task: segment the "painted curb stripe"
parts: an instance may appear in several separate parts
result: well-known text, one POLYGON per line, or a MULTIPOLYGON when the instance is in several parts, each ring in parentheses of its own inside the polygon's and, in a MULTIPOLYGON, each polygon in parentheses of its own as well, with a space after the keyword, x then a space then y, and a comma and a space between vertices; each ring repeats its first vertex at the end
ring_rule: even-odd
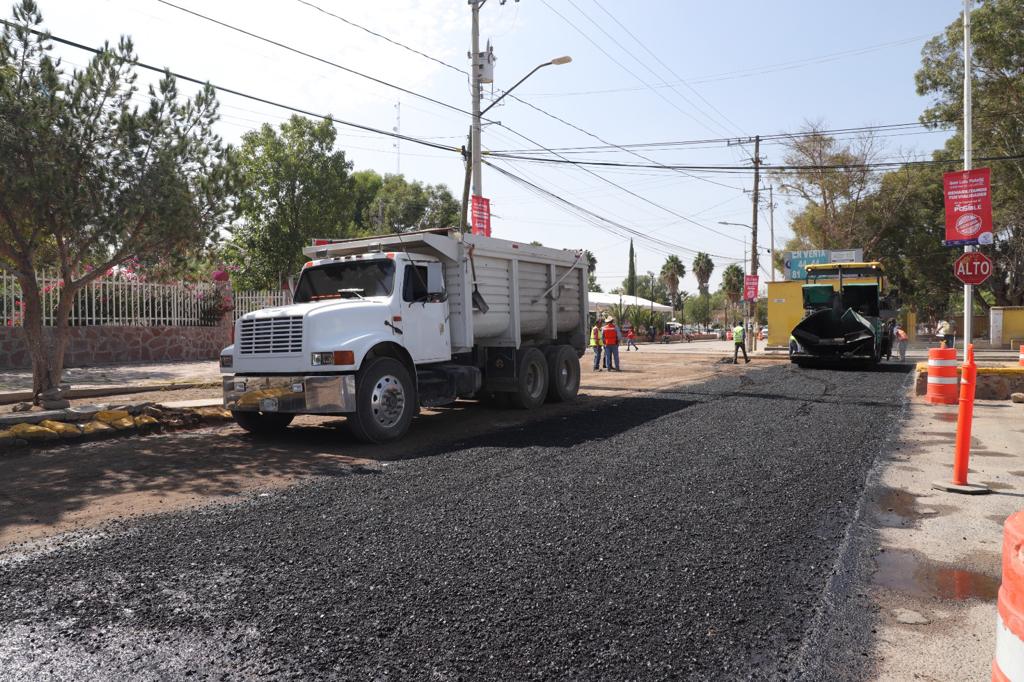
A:
POLYGON ((928 383, 937 384, 955 384, 959 383, 959 379, 956 377, 938 377, 928 376, 927 381, 928 383))
POLYGON ((1001 672, 1012 682, 1024 682, 1024 644, 1019 637, 1006 627, 1001 615, 997 613, 996 642, 996 649, 995 660, 1001 672))

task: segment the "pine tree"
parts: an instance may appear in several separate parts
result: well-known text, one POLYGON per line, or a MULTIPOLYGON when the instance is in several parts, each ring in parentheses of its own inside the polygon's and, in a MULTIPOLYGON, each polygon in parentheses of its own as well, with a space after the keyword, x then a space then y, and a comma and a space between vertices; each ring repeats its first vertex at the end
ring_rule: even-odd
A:
POLYGON ((636 272, 635 261, 635 254, 632 240, 630 239, 628 272, 627 281, 627 295, 635 296, 637 292, 636 272))

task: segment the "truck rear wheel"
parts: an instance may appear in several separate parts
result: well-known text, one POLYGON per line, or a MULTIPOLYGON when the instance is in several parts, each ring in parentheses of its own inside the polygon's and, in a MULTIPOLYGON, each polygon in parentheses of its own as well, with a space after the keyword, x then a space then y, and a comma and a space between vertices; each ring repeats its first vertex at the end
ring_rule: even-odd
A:
POLYGON ((546 348, 546 358, 549 368, 547 399, 552 402, 572 402, 577 396, 580 383, 580 365, 579 358, 574 348, 567 345, 557 345, 546 348))
POLYGON ((245 430, 255 435, 266 436, 274 434, 284 430, 292 421, 295 415, 286 413, 242 411, 232 411, 232 415, 236 423, 245 430))
POLYGON ((409 429, 416 407, 415 391, 409 371, 401 361, 389 357, 380 357, 371 361, 358 372, 356 380, 356 413, 347 415, 349 428, 358 440, 368 443, 383 443, 401 438, 409 429))
POLYGON ((533 409, 540 406, 544 401, 547 394, 549 373, 548 372, 548 365, 544 355, 539 349, 532 347, 521 350, 518 360, 517 389, 508 395, 513 406, 522 409, 533 409))

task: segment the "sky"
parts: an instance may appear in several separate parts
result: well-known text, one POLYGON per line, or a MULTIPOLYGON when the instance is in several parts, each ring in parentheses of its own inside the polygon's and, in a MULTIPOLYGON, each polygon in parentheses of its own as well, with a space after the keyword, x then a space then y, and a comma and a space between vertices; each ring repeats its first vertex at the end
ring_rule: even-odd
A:
MULTIPOLYGON (((923 44, 959 17, 962 0, 773 1, 615 0, 488 0, 481 10, 481 43, 491 40, 496 58, 494 84, 485 88, 485 98, 494 98, 537 65, 566 54, 572 63, 540 69, 514 92, 545 113, 507 97, 491 111, 482 137, 485 150, 524 150, 614 144, 733 139, 732 143, 719 142, 637 151, 657 163, 683 165, 749 165, 753 151, 749 136, 797 132, 810 120, 831 129, 916 121, 929 102, 915 93, 914 79, 923 44)), ((409 91, 401 91, 204 20, 158 0, 38 0, 46 28, 59 37, 94 46, 131 35, 140 61, 298 108, 448 146, 462 146, 469 126, 470 90, 466 74, 371 35, 317 9, 311 4, 467 72, 471 16, 466 0, 167 0, 178 5, 409 91)), ((591 168, 505 160, 494 163, 560 197, 643 234, 635 240, 639 273, 659 271, 667 253, 677 253, 689 270, 680 289, 697 291, 689 266, 698 250, 714 255, 713 289, 724 265, 744 259, 750 229, 719 222, 751 223, 753 172, 715 174, 632 168, 591 168)), ((493 236, 564 248, 589 248, 598 260, 597 278, 607 292, 626 276, 629 239, 621 229, 595 226, 485 165, 482 180, 483 195, 491 199, 493 236)), ((338 125, 338 144, 357 170, 370 168, 433 184, 444 183, 459 197, 465 172, 460 154, 338 125)), ((280 124, 292 112, 222 93, 218 132, 230 143, 263 123, 280 124)), ((886 159, 926 153, 941 146, 948 133, 915 129, 880 138, 886 159)), ((779 249, 790 235, 789 219, 800 204, 776 196, 774 241, 779 249)), ((648 162, 615 149, 566 156, 631 163, 648 162)), ((55 50, 69 70, 85 64, 89 54, 59 45, 55 50)), ((758 241, 762 252, 771 248, 768 206, 762 205, 758 241)), ((761 146, 763 163, 781 163, 785 148, 775 141, 761 146)), ((181 83, 181 94, 192 94, 196 87, 181 83)))

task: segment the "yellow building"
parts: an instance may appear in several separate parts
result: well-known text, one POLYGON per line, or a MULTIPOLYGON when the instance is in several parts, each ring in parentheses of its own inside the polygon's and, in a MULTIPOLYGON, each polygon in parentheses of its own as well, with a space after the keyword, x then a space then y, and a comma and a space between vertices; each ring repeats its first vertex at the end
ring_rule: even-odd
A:
POLYGON ((1024 307, 992 307, 989 312, 990 323, 989 327, 991 344, 996 347, 1004 347, 1008 346, 1012 349, 1024 344, 1024 307))

